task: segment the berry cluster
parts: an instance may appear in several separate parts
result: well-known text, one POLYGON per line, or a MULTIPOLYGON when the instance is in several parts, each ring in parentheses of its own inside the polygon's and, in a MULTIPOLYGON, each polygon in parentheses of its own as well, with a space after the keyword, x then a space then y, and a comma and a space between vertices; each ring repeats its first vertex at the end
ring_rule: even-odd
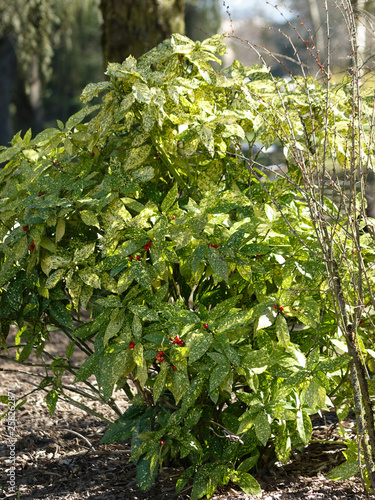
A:
POLYGON ((178 337, 180 336, 175 336, 173 340, 173 337, 170 337, 170 341, 174 344, 176 344, 181 347, 185 346, 184 345, 184 342, 178 337))
POLYGON ((174 216, 168 215, 167 216, 167 217, 173 219, 171 220, 175 220, 176 217, 173 215, 174 216))
MULTIPOLYGON (((144 244, 144 249, 147 253, 149 251, 152 244, 152 241, 150 241, 145 245, 144 244)), ((135 257, 137 261, 141 260, 141 256, 139 255, 134 256, 130 255, 129 258, 131 261, 134 260, 135 257)))
POLYGON ((160 363, 164 361, 165 360, 164 353, 163 351, 159 351, 156 355, 156 362, 159 362, 160 363))
MULTIPOLYGON (((140 254, 139 256, 138 254, 136 257, 136 261, 137 259, 139 261, 141 258, 140 254)), ((132 260, 135 258, 133 256, 129 256, 129 259, 132 260)))
POLYGON ((144 248, 146 252, 148 252, 152 244, 152 241, 149 241, 145 246, 144 244, 144 248))
POLYGON ((132 351, 133 350, 135 346, 135 342, 133 340, 131 343, 130 341, 129 347, 132 351))
POLYGON ((219 245, 213 244, 208 244, 208 248, 212 247, 216 249, 219 248, 219 245))
POLYGON ((276 305, 272 306, 272 307, 280 312, 281 312, 285 309, 283 307, 278 305, 276 305))

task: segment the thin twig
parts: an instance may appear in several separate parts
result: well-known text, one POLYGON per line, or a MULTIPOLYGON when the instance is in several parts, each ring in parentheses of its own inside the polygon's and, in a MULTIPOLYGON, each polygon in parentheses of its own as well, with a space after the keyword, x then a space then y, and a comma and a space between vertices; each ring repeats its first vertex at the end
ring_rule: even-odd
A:
POLYGON ((65 428, 60 430, 67 432, 68 432, 77 436, 84 440, 89 446, 92 449, 90 450, 96 451, 94 447, 91 443, 86 437, 79 433, 70 429, 65 428))

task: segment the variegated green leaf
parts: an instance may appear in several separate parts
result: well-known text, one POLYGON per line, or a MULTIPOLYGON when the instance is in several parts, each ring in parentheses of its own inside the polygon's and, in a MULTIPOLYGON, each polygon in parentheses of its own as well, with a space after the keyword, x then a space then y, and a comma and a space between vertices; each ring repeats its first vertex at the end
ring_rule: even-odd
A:
POLYGON ((208 333, 196 333, 192 335, 191 342, 189 346, 189 363, 193 363, 203 356, 207 351, 210 347, 213 341, 212 335, 208 333))
POLYGON ((86 267, 86 268, 79 270, 78 273, 83 282, 87 285, 93 288, 101 288, 100 277, 99 279, 98 275, 93 272, 90 268, 86 267))
POLYGON ((283 314, 278 314, 275 324, 276 328, 276 333, 280 344, 284 347, 288 347, 290 342, 289 328, 285 319, 282 315, 283 314))
POLYGON ((269 423, 267 414, 262 411, 255 416, 254 423, 255 432, 257 437, 264 447, 266 445, 270 437, 271 433, 271 428, 270 423, 269 423))
POLYGON ((82 210, 80 213, 81 218, 84 223, 89 226, 95 226, 99 228, 100 227, 99 222, 97 215, 93 212, 89 210, 82 210))

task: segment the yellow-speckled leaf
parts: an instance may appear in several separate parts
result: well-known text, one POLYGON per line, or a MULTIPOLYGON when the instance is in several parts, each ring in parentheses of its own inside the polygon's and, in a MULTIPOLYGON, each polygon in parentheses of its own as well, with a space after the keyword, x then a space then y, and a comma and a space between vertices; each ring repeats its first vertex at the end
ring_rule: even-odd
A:
POLYGON ((156 404, 164 388, 167 374, 170 367, 168 363, 164 361, 160 365, 160 371, 156 378, 153 388, 153 396, 154 404, 156 404))
POLYGON ((83 284, 82 289, 80 296, 80 302, 83 309, 86 309, 89 301, 93 294, 93 292, 94 288, 86 284, 83 284))
POLYGON ((80 212, 80 214, 81 218, 84 223, 89 226, 95 226, 99 228, 100 227, 98 219, 95 213, 91 211, 87 210, 84 210, 80 212))
POLYGON ((354 461, 349 461, 345 462, 337 467, 336 467, 327 475, 327 479, 330 479, 335 481, 348 479, 359 473, 359 464, 358 459, 354 461))
POLYGON ((146 361, 144 360, 142 365, 140 366, 138 366, 137 365, 135 378, 138 380, 139 380, 141 387, 143 388, 148 378, 148 373, 146 361))
POLYGON ((95 248, 95 242, 93 242, 85 245, 79 248, 77 248, 74 254, 73 261, 76 263, 80 263, 84 261, 94 252, 95 248))
POLYGON ((68 287, 68 290, 72 300, 73 306, 76 311, 78 311, 80 298, 82 290, 83 284, 82 280, 77 276, 75 275, 71 280, 68 287))
POLYGON ((69 257, 65 257, 61 255, 54 254, 50 254, 42 259, 41 260, 41 266, 44 273, 48 276, 51 270, 54 269, 64 268, 68 267, 71 262, 71 260, 69 257))
POLYGON ((254 422, 255 432, 257 437, 264 447, 266 445, 269 438, 270 438, 271 432, 271 428, 270 424, 268 420, 267 414, 262 411, 255 416, 254 422))
POLYGON ((83 282, 87 285, 94 288, 101 288, 100 280, 98 276, 90 269, 89 268, 85 268, 78 271, 78 273, 83 282))
POLYGON ((60 281, 66 272, 66 270, 64 269, 58 269, 50 275, 46 281, 45 286, 46 289, 50 289, 54 288, 56 284, 60 281))
POLYGON ((167 384, 169 389, 172 393, 175 399, 176 406, 180 400, 189 388, 189 379, 187 371, 187 363, 186 359, 182 359, 179 361, 174 361, 176 370, 172 370, 173 372, 171 375, 171 382, 167 384))
POLYGON ((309 386, 306 391, 305 397, 305 401, 311 410, 316 411, 323 409, 325 406, 326 392, 324 388, 317 382, 314 377, 311 381, 309 386))
POLYGON ((63 219, 59 219, 56 226, 56 230, 55 239, 56 243, 62 239, 65 233, 65 220, 63 219))
POLYGON ((219 252, 211 246, 208 250, 208 259, 214 273, 222 279, 226 281, 228 280, 228 275, 229 269, 224 257, 220 256, 219 252))
POLYGON ((132 149, 129 154, 124 164, 124 168, 127 172, 127 170, 131 170, 135 168, 144 163, 144 162, 151 152, 152 148, 152 144, 147 144, 136 148, 132 149))
POLYGON ((107 326, 104 337, 104 345, 106 346, 109 340, 110 339, 116 335, 120 330, 124 322, 125 317, 123 309, 117 308, 112 311, 110 318, 110 320, 107 326))
POLYGON ((276 328, 276 333, 280 344, 284 347, 288 347, 290 343, 290 338, 288 326, 286 321, 284 317, 280 314, 278 314, 275 324, 276 328))
POLYGON ((278 431, 275 437, 275 450, 278 460, 284 464, 288 462, 291 450, 291 441, 287 429, 285 422, 279 426, 278 431))
POLYGON ((213 341, 212 335, 208 333, 197 333, 192 335, 192 339, 189 348, 189 363, 193 363, 203 356, 207 351, 211 345, 213 341))

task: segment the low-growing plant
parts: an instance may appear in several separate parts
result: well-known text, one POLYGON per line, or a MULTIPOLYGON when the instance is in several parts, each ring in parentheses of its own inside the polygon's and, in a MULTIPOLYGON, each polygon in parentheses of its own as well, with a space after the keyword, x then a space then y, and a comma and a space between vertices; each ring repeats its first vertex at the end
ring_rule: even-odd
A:
POLYGON ((11 323, 18 326, 15 344, 15 361, 24 362, 34 349, 41 358, 52 327, 60 330, 71 339, 65 358, 55 359, 41 386, 48 388, 47 403, 52 414, 60 394, 66 395, 61 379, 65 369, 75 373, 75 381, 88 383, 91 375, 96 376, 99 396, 113 406, 113 391, 122 389, 130 401, 127 411, 110 425, 103 439, 104 443, 131 439, 131 460, 137 464, 137 481, 143 489, 152 485, 162 464, 181 464, 185 470, 177 482, 177 492, 192 484, 191 499, 209 496, 231 480, 249 494, 260 494, 260 487, 251 473, 277 461, 286 462, 293 448, 306 446, 312 435, 310 415, 332 405, 348 411, 347 401, 351 396, 348 374, 349 355, 337 355, 340 333, 324 265, 324 257, 306 201, 300 196, 301 167, 293 159, 296 137, 301 156, 310 145, 297 117, 307 113, 306 128, 323 117, 331 128, 351 99, 344 82, 331 89, 336 106, 329 113, 319 104, 325 91, 324 84, 297 79, 288 84, 271 76, 266 66, 243 67, 238 61, 222 72, 212 70, 210 62, 225 52, 224 37, 218 36, 196 43, 178 34, 143 56, 108 66, 108 81, 86 86, 81 97, 85 103, 104 92, 101 104, 85 108, 67 121, 34 137, 15 135, 11 147, 0 152, 0 162, 7 162, 0 174, 0 231, 1 339, 4 350, 11 323), (264 178, 251 155, 256 140, 268 146, 278 140, 287 148, 288 177, 273 183, 264 178), (78 371, 68 363, 76 346, 88 356, 78 371), (296 134, 289 141, 290 131, 283 121, 286 100, 290 106, 289 125, 296 134), (247 140, 251 157, 244 157, 240 143, 247 140), (87 322, 82 316, 85 310, 91 316, 87 322))

